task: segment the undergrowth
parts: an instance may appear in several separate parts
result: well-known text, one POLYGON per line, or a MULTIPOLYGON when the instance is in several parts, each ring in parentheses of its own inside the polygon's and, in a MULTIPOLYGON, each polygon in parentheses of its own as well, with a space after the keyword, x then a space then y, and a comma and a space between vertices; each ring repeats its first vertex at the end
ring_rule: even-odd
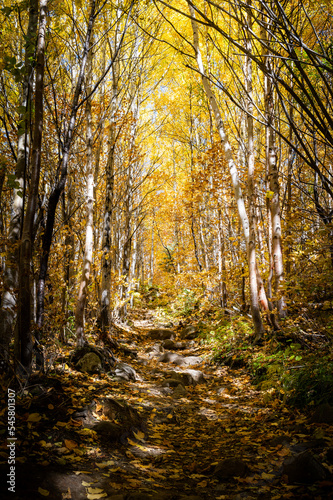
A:
MULTIPOLYGON (((211 358, 214 363, 227 365, 233 368, 243 368, 248 370, 252 378, 253 384, 264 393, 268 392, 275 397, 282 399, 289 405, 301 408, 327 403, 333 404, 333 357, 330 349, 330 345, 324 337, 322 343, 314 345, 302 342, 302 337, 304 325, 300 325, 299 318, 294 322, 291 318, 285 336, 277 336, 272 332, 267 333, 262 344, 258 347, 252 344, 253 335, 251 319, 241 316, 224 317, 216 318, 216 321, 203 331, 204 342, 211 346, 212 353, 211 358), (295 341, 295 331, 299 335, 300 342, 295 341), (288 338, 288 333, 293 334, 292 338, 288 338)), ((309 340, 309 334, 305 339, 309 340)))

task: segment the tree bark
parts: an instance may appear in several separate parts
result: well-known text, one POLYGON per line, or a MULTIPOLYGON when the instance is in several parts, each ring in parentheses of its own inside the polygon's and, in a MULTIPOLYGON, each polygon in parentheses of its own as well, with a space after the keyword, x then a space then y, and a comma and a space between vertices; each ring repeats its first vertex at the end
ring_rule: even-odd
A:
POLYGON ((19 243, 22 228, 25 182, 25 176, 28 163, 29 151, 29 134, 28 117, 31 112, 31 107, 33 75, 33 62, 37 32, 38 14, 38 0, 30 0, 29 15, 29 19, 26 37, 25 52, 25 75, 22 87, 22 95, 21 106, 25 108, 26 112, 20 116, 19 123, 19 134, 17 146, 17 157, 15 173, 16 181, 18 185, 14 190, 12 211, 9 229, 8 242, 8 251, 6 257, 6 262, 3 279, 4 290, 1 301, 0 318, 0 350, 4 364, 4 368, 7 369, 9 360, 9 347, 12 336, 16 314, 18 283, 19 243))
MULTIPOLYGON (((255 261, 255 250, 251 241, 249 220, 247 215, 239 179, 238 171, 233 158, 232 149, 226 133, 223 121, 214 93, 213 93, 208 79, 205 74, 199 47, 199 40, 197 23, 194 21, 195 15, 194 9, 188 3, 190 11, 193 34, 194 46, 198 67, 201 74, 204 89, 215 116, 216 123, 231 177, 233 188, 238 210, 238 214, 242 225, 244 237, 246 243, 249 269, 252 277, 252 268, 255 261)), ((256 277, 250 280, 251 311, 255 332, 255 340, 258 342, 265 332, 260 313, 258 298, 258 290, 256 277)))
MULTIPOLYGON (((284 273, 282 253, 282 237, 280 207, 280 192, 277 162, 276 145, 274 129, 274 105, 273 84, 269 76, 265 75, 265 107, 266 129, 266 159, 267 185, 268 190, 267 195, 267 205, 269 212, 268 218, 269 230, 269 235, 270 271, 268 279, 268 297, 272 300, 272 282, 274 277, 274 293, 276 301, 278 317, 284 318, 287 312, 283 289, 284 285, 284 273)), ((265 64, 269 69, 272 62, 269 56, 269 51, 264 49, 265 64)), ((266 42, 266 47, 268 47, 270 42, 267 30, 262 29, 262 37, 266 42)), ((280 327, 274 313, 271 313, 271 319, 275 329, 279 329, 280 327)), ((267 73, 271 73, 270 68, 267 73)), ((272 303, 270 307, 272 310, 272 303)))
POLYGON ((106 340, 109 334, 111 322, 110 314, 111 300, 110 296, 111 288, 111 274, 112 266, 111 255, 112 233, 112 221, 114 197, 115 153, 115 149, 117 136, 116 131, 116 115, 118 87, 118 63, 116 60, 113 74, 112 97, 111 105, 110 122, 110 128, 108 142, 108 155, 105 169, 106 181, 106 192, 104 214, 102 236, 103 240, 102 245, 102 251, 101 272, 102 276, 101 285, 100 324, 101 332, 101 337, 106 340))
POLYGON ((32 145, 31 174, 30 187, 24 220, 20 250, 19 281, 18 322, 18 350, 20 353, 20 363, 26 375, 30 375, 32 360, 32 351, 33 345, 31 333, 31 286, 30 276, 32 263, 33 247, 34 222, 37 206, 39 186, 41 159, 43 124, 43 105, 44 83, 44 67, 46 16, 47 0, 40 0, 40 16, 36 56, 36 79, 35 102, 34 136, 32 145))
POLYGON ((79 99, 82 89, 90 44, 92 31, 95 17, 96 0, 91 0, 90 7, 90 12, 87 30, 83 47, 83 51, 79 73, 71 106, 70 116, 62 151, 62 158, 59 167, 60 175, 50 195, 49 200, 46 225, 43 236, 42 247, 42 254, 40 264, 39 280, 37 294, 37 324, 40 332, 43 324, 45 295, 45 283, 47 275, 48 263, 52 241, 56 210, 58 202, 66 184, 68 169, 69 154, 73 139, 73 134, 77 116, 79 99))
MULTIPOLYGON (((87 125, 86 133, 87 151, 87 161, 86 170, 87 174, 86 183, 86 225, 85 246, 83 267, 76 306, 75 313, 75 328, 77 347, 83 347, 85 340, 84 321, 85 323, 85 313, 90 275, 93 253, 93 218, 94 196, 94 177, 92 156, 93 156, 92 111, 91 110, 92 99, 90 96, 86 102, 85 116, 87 125)), ((86 91, 88 95, 91 93, 92 67, 92 52, 90 50, 87 65, 87 84, 86 91)))

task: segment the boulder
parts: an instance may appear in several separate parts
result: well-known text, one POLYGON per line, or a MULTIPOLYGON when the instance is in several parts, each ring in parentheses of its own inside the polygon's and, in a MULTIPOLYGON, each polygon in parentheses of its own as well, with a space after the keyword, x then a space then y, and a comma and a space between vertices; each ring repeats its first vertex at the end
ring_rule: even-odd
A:
POLYGON ((102 367, 101 359, 100 358, 97 354, 93 352, 90 352, 86 354, 76 363, 76 368, 82 372, 87 373, 96 373, 100 371, 102 367))
POLYGON ((196 338, 198 336, 199 330, 196 326, 189 326, 191 325, 184 327, 180 332, 180 337, 184 340, 192 340, 196 338))
POLYGON ((125 363, 118 363, 114 371, 114 375, 117 377, 127 380, 132 380, 134 381, 141 380, 141 378, 131 366, 125 363))
POLYGON ((244 463, 241 459, 237 458, 228 458, 219 462, 216 466, 213 473, 218 480, 223 481, 227 481, 235 477, 244 477, 247 473, 249 469, 246 463, 244 463))
POLYGON ((164 386, 162 387, 171 387, 175 388, 176 387, 180 384, 180 380, 177 378, 168 378, 164 380, 162 385, 164 386))
POLYGON ((282 467, 282 473, 287 476, 290 483, 312 484, 318 481, 323 481, 330 478, 329 471, 308 451, 306 451, 285 460, 282 467))
POLYGON ((96 432, 96 433, 104 438, 106 438, 110 441, 116 441, 120 440, 122 433, 122 427, 108 420, 103 420, 105 421, 99 421, 90 426, 90 428, 96 432))
MULTIPOLYGON (((205 382, 204 376, 202 372, 198 370, 189 369, 181 372, 174 371, 169 373, 170 377, 165 380, 165 382, 170 381, 176 381, 184 386, 188 386, 193 385, 200 384, 205 382)), ((172 382, 168 386, 173 386, 176 385, 172 382)), ((162 384, 165 385, 167 384, 162 384)))
POLYGON ((195 365, 200 364, 204 361, 203 360, 201 357, 197 356, 189 356, 184 358, 184 364, 187 366, 191 366, 195 365))
POLYGON ((107 438, 112 441, 118 441, 122 440, 128 436, 133 435, 133 431, 141 430, 145 433, 145 424, 139 413, 135 408, 123 401, 108 397, 98 400, 96 411, 99 418, 104 420, 95 420, 86 426, 96 431, 100 435, 107 438))
POLYGON ((182 350, 187 348, 187 344, 184 342, 174 342, 176 341, 169 339, 165 339, 162 344, 165 349, 178 350, 182 350))
POLYGON ((181 398, 185 396, 186 396, 187 392, 184 386, 180 384, 175 388, 175 389, 172 395, 173 397, 177 398, 181 398))
POLYGON ((311 421, 314 423, 319 423, 332 424, 333 422, 333 408, 330 404, 326 403, 324 403, 317 407, 314 412, 312 416, 311 421))
POLYGON ((169 329, 160 328, 156 329, 150 329, 147 335, 148 337, 154 340, 164 340, 171 339, 173 340, 175 338, 175 334, 173 330, 169 329))
MULTIPOLYGON (((146 351, 150 359, 156 357, 161 356, 161 355, 164 351, 163 346, 162 348, 161 344, 154 344, 154 345, 149 347, 146 351)), ((170 340, 170 342, 174 342, 172 341, 170 340)))
POLYGON ((176 353, 174 353, 167 351, 157 360, 160 362, 166 362, 173 363, 179 366, 183 366, 185 364, 184 359, 185 359, 183 356, 179 355, 176 353))

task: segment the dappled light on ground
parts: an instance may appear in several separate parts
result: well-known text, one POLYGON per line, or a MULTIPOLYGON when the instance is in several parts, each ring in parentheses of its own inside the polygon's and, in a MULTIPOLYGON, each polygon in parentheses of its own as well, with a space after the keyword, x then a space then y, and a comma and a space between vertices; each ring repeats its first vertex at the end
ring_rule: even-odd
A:
MULTIPOLYGON (((281 397, 269 397, 253 385, 246 367, 235 369, 212 362, 208 344, 197 338, 188 342, 187 348, 180 351, 182 358, 176 357, 176 363, 188 359, 195 364, 194 368, 164 361, 159 349, 163 342, 150 338, 151 322, 147 326, 142 319, 138 325, 134 320, 133 327, 124 329, 117 341, 127 349, 119 352, 118 371, 89 375, 77 371, 70 363, 71 351, 45 376, 35 377, 19 396, 17 403, 18 471, 19 481, 17 494, 12 496, 13 500, 21 499, 23 490, 27 500, 35 498, 39 487, 51 499, 71 498, 75 500, 105 498, 119 500, 140 498, 155 499, 176 499, 194 495, 199 499, 258 498, 309 498, 310 492, 316 492, 316 498, 329 498, 330 480, 326 446, 332 443, 332 427, 326 424, 311 424, 307 416, 286 406, 281 397), (284 469, 287 460, 306 450, 312 450, 325 461, 327 476, 313 485, 290 481, 284 469), (128 371, 128 365, 135 371, 128 371)), ((4 459, 7 453, 3 447, 0 455, 4 459)), ((5 470, 7 462, 3 460, 1 470, 5 470)), ((174 330, 176 339, 180 336, 179 331, 174 330)))

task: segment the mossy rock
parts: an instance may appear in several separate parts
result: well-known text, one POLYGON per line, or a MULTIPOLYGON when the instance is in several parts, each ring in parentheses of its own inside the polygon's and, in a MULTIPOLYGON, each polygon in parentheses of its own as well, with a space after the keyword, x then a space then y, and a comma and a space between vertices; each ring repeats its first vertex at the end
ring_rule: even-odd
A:
POLYGON ((93 352, 90 352, 86 354, 76 363, 76 368, 82 372, 87 373, 97 373, 101 371, 102 367, 102 363, 100 358, 97 354, 93 352))

